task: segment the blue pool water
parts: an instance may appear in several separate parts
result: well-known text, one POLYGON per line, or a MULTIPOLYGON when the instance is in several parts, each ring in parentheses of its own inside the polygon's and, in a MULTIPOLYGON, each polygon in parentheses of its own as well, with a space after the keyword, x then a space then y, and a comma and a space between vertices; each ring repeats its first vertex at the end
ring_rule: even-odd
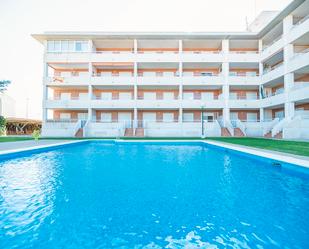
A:
POLYGON ((299 173, 272 166, 268 163, 230 152, 213 148, 200 144, 130 144, 91 142, 39 153, 18 158, 0 161, 0 249, 15 248, 75 248, 266 248, 309 248, 309 174, 299 173))

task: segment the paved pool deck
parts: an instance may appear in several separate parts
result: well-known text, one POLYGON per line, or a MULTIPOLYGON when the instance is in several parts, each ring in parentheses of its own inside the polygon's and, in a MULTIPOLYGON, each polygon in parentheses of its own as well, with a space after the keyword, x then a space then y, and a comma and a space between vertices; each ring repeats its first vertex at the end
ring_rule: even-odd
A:
POLYGON ((58 144, 67 142, 71 142, 73 140, 37 140, 39 141, 31 140, 27 140, 23 141, 19 141, 5 142, 1 142, 0 145, 0 152, 11 150, 28 149, 26 148, 41 146, 45 146, 58 144))

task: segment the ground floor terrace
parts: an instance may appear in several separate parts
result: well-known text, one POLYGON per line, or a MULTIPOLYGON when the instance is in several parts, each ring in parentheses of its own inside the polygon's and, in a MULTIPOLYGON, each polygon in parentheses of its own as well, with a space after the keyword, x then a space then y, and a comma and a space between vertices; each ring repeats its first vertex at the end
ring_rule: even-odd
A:
POLYGON ((72 136, 87 137, 121 137, 125 136, 142 137, 193 137, 234 136, 267 137, 299 139, 302 138, 309 138, 307 132, 309 125, 309 103, 303 102, 287 105, 276 105, 271 107, 255 109, 253 108, 209 108, 202 106, 199 108, 145 108, 141 109, 133 108, 115 108, 111 109, 101 108, 75 108, 49 109, 46 120, 43 121, 42 132, 42 136, 61 137, 68 137, 72 136), (286 117, 287 112, 293 116, 286 117), (293 109, 292 111, 286 108, 293 109))

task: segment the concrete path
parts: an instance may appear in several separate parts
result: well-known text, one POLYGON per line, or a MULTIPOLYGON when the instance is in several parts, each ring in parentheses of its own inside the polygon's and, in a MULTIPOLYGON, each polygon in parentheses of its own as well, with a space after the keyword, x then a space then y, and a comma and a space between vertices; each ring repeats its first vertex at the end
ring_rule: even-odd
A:
POLYGON ((27 148, 38 146, 42 146, 51 145, 59 143, 69 142, 75 140, 41 140, 37 141, 31 140, 28 140, 24 141, 6 142, 1 142, 0 145, 0 151, 13 150, 27 148))

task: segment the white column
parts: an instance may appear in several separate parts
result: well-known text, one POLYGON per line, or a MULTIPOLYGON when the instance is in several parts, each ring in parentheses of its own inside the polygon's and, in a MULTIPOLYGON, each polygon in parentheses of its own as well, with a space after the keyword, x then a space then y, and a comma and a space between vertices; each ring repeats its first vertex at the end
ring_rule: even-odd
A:
POLYGON ((283 34, 285 35, 289 34, 290 31, 293 26, 293 15, 290 15, 286 16, 283 20, 283 34))
POLYGON ((90 53, 91 52, 95 51, 95 47, 92 40, 88 40, 88 45, 90 53))
MULTIPOLYGON (((137 100, 138 94, 137 81, 138 77, 137 62, 134 62, 134 93, 134 100, 135 104, 134 105, 133 122, 133 128, 137 128, 138 127, 138 123, 137 106, 137 100)), ((138 41, 134 40, 134 47, 136 50, 136 46, 137 42, 138 41)), ((137 52, 137 50, 134 51, 137 52)))
POLYGON ((47 120, 47 108, 43 107, 42 114, 42 121, 44 124, 47 120))
POLYGON ((92 85, 88 85, 88 100, 91 101, 92 99, 93 94, 92 93, 93 89, 92 85))
POLYGON ((264 108, 260 108, 260 121, 263 122, 264 120, 264 108))
POLYGON ((92 121, 92 117, 93 113, 92 112, 92 108, 88 108, 88 121, 91 122, 92 121))
POLYGON ((183 119, 183 109, 181 106, 179 109, 179 114, 178 119, 179 123, 182 123, 183 119))
POLYGON ((88 69, 89 77, 92 77, 93 73, 93 66, 91 62, 88 64, 88 69))
POLYGON ((137 41, 138 40, 134 39, 134 54, 137 54, 138 47, 137 46, 137 41))
POLYGON ((222 93, 224 101, 223 118, 223 122, 225 126, 226 121, 230 120, 229 98, 229 81, 228 83, 229 75, 229 71, 228 52, 229 51, 228 44, 228 40, 223 40, 222 43, 223 52, 225 53, 224 60, 224 61, 222 64, 222 74, 224 79, 223 82, 222 93))
POLYGON ((179 40, 179 53, 180 55, 183 51, 183 41, 181 40, 179 40))
POLYGON ((295 111, 295 106, 294 102, 285 102, 284 106, 285 114, 285 118, 290 119, 294 117, 295 111))

